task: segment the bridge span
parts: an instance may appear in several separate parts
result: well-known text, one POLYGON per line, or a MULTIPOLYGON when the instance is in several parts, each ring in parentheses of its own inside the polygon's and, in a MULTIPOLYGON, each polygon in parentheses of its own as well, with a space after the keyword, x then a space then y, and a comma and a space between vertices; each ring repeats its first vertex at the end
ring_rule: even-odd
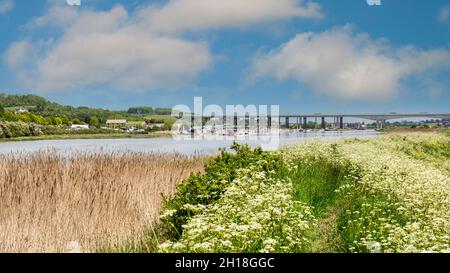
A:
POLYGON ((419 113, 405 114, 392 113, 390 114, 290 114, 286 115, 284 114, 277 116, 264 116, 250 117, 249 115, 243 116, 239 116, 236 114, 233 116, 199 116, 191 115, 191 128, 193 128, 197 125, 203 127, 203 123, 202 120, 223 119, 222 123, 224 127, 230 126, 234 127, 235 132, 239 125, 237 124, 249 124, 251 119, 252 120, 257 122, 259 128, 259 121, 265 119, 269 128, 275 123, 281 125, 283 122, 286 127, 290 127, 292 124, 297 125, 297 128, 302 129, 300 128, 306 129, 308 126, 308 120, 315 119, 316 124, 320 122, 322 130, 326 128, 326 119, 333 118, 336 128, 344 129, 344 118, 363 119, 374 121, 377 123, 377 128, 382 129, 386 121, 396 119, 418 118, 437 119, 446 119, 450 120, 450 114, 419 113))
POLYGON ((307 126, 308 120, 312 118, 321 120, 321 127, 324 129, 326 125, 326 118, 334 118, 336 123, 338 123, 340 129, 344 129, 344 118, 353 118, 370 120, 376 122, 378 128, 383 128, 384 125, 388 120, 412 118, 418 118, 441 119, 450 119, 450 114, 433 114, 429 113, 407 114, 403 114, 394 113, 390 114, 308 114, 280 115, 280 121, 285 119, 285 124, 288 125, 291 123, 291 119, 296 119, 299 125, 304 128, 307 126))

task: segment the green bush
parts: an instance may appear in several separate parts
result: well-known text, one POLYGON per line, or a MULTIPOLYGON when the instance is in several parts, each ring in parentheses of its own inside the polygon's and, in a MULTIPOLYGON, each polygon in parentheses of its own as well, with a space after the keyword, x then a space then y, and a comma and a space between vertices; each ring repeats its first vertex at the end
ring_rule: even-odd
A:
POLYGON ((19 137, 34 136, 38 136, 42 134, 42 126, 40 126, 35 124, 20 122, 9 122, 5 121, 7 122, 0 122, 0 138, 12 138, 19 137))
POLYGON ((197 173, 192 175, 185 181, 179 185, 176 196, 164 200, 164 207, 165 211, 172 211, 171 215, 162 219, 162 228, 165 238, 172 240, 177 240, 181 237, 183 230, 183 225, 193 216, 193 212, 186 209, 186 205, 206 205, 214 203, 218 200, 232 181, 236 178, 237 170, 246 167, 255 162, 260 162, 263 170, 268 171, 272 170, 276 171, 281 168, 282 162, 280 155, 274 153, 266 152, 261 149, 250 149, 247 145, 241 146, 235 142, 230 148, 235 152, 229 153, 223 148, 219 156, 206 163, 204 174, 197 173))

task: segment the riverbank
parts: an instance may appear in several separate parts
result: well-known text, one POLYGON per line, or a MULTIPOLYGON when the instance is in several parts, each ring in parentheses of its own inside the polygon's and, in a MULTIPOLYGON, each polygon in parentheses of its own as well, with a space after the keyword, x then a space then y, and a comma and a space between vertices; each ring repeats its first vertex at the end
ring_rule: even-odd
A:
POLYGON ((380 131, 388 135, 393 134, 416 133, 444 133, 450 132, 450 129, 446 128, 427 128, 419 127, 415 128, 406 127, 402 128, 387 128, 380 131))
POLYGON ((168 138, 172 136, 170 132, 155 132, 147 134, 126 134, 122 133, 102 134, 78 134, 56 135, 51 135, 33 136, 27 137, 5 138, 0 138, 0 142, 17 142, 30 141, 53 140, 66 140, 89 139, 143 139, 160 138, 164 138, 164 137, 168 138))
POLYGON ((68 159, 55 153, 36 152, 21 156, 14 153, 0 154, 0 228, 0 252, 61 252, 72 251, 66 246, 76 246, 75 250, 89 252, 229 252, 237 253, 286 252, 449 252, 448 231, 450 227, 450 135, 439 133, 407 133, 370 138, 352 137, 339 140, 308 140, 303 143, 270 152, 234 144, 234 152, 223 151, 214 157, 184 156, 177 154, 146 153, 141 145, 136 152, 78 153, 68 159), (170 198, 161 199, 161 193, 170 198))
MULTIPOLYGON (((0 154, 19 153, 25 154, 42 151, 56 151, 65 155, 75 154, 80 152, 87 153, 110 152, 116 152, 120 153, 129 151, 138 152, 155 152, 178 153, 189 155, 201 154, 206 155, 215 155, 220 148, 229 147, 233 144, 233 141, 237 141, 241 144, 247 144, 251 147, 255 148, 268 143, 268 138, 242 137, 230 137, 221 139, 195 138, 193 139, 189 136, 180 139, 158 134, 152 136, 134 135, 128 137, 123 133, 124 138, 115 138, 115 135, 110 137, 102 134, 98 139, 89 134, 86 139, 75 139, 70 136, 66 138, 46 140, 42 138, 36 141, 32 141, 33 139, 27 138, 28 141, 10 142, 0 142, 0 154)), ((379 133, 375 131, 347 131, 343 132, 312 132, 308 133, 286 132, 274 137, 272 143, 281 147, 289 146, 304 142, 313 139, 323 139, 360 138, 370 138, 379 136, 379 133)), ((271 146, 275 148, 278 146, 271 146)), ((266 146, 262 147, 271 148, 266 146)))
POLYGON ((314 141, 270 153, 236 146, 236 155, 231 157, 223 154, 215 163, 207 168, 204 177, 194 177, 182 184, 174 198, 166 202, 161 218, 163 222, 161 235, 153 251, 200 253, 268 253, 291 252, 396 253, 447 252, 450 248, 448 237, 450 226, 450 137, 443 134, 416 134, 386 136, 370 139, 349 139, 334 141, 314 141), (209 198, 196 197, 196 191, 209 198))

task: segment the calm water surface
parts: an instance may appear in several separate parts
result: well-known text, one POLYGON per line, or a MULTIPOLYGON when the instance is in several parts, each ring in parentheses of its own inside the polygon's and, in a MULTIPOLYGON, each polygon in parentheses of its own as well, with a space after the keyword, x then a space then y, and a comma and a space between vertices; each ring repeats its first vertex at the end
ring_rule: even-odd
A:
MULTIPOLYGON (((233 140, 221 140, 209 141, 198 139, 192 139, 176 140, 169 138, 156 138, 152 139, 106 139, 66 140, 51 140, 15 142, 6 142, 0 143, 0 154, 37 152, 38 151, 51 150, 66 154, 70 154, 78 152, 124 152, 128 151, 135 152, 173 152, 190 155, 195 154, 213 154, 217 152, 219 148, 228 147, 232 144, 233 140)), ((321 132, 310 132, 306 133, 296 132, 282 132, 280 135, 280 146, 287 146, 313 139, 336 139, 348 137, 377 137, 379 133, 371 129, 366 131, 321 132)), ((240 143, 246 143, 253 147, 259 147, 260 143, 254 140, 236 139, 240 143)))

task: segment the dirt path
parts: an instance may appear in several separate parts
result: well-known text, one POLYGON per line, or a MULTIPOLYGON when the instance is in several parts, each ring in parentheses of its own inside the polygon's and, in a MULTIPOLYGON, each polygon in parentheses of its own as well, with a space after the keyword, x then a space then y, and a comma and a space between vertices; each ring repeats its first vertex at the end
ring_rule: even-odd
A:
POLYGON ((336 231, 337 225, 337 221, 339 217, 345 206, 342 204, 333 207, 318 220, 318 224, 316 232, 313 239, 312 245, 312 249, 314 253, 338 253, 337 244, 336 231))

